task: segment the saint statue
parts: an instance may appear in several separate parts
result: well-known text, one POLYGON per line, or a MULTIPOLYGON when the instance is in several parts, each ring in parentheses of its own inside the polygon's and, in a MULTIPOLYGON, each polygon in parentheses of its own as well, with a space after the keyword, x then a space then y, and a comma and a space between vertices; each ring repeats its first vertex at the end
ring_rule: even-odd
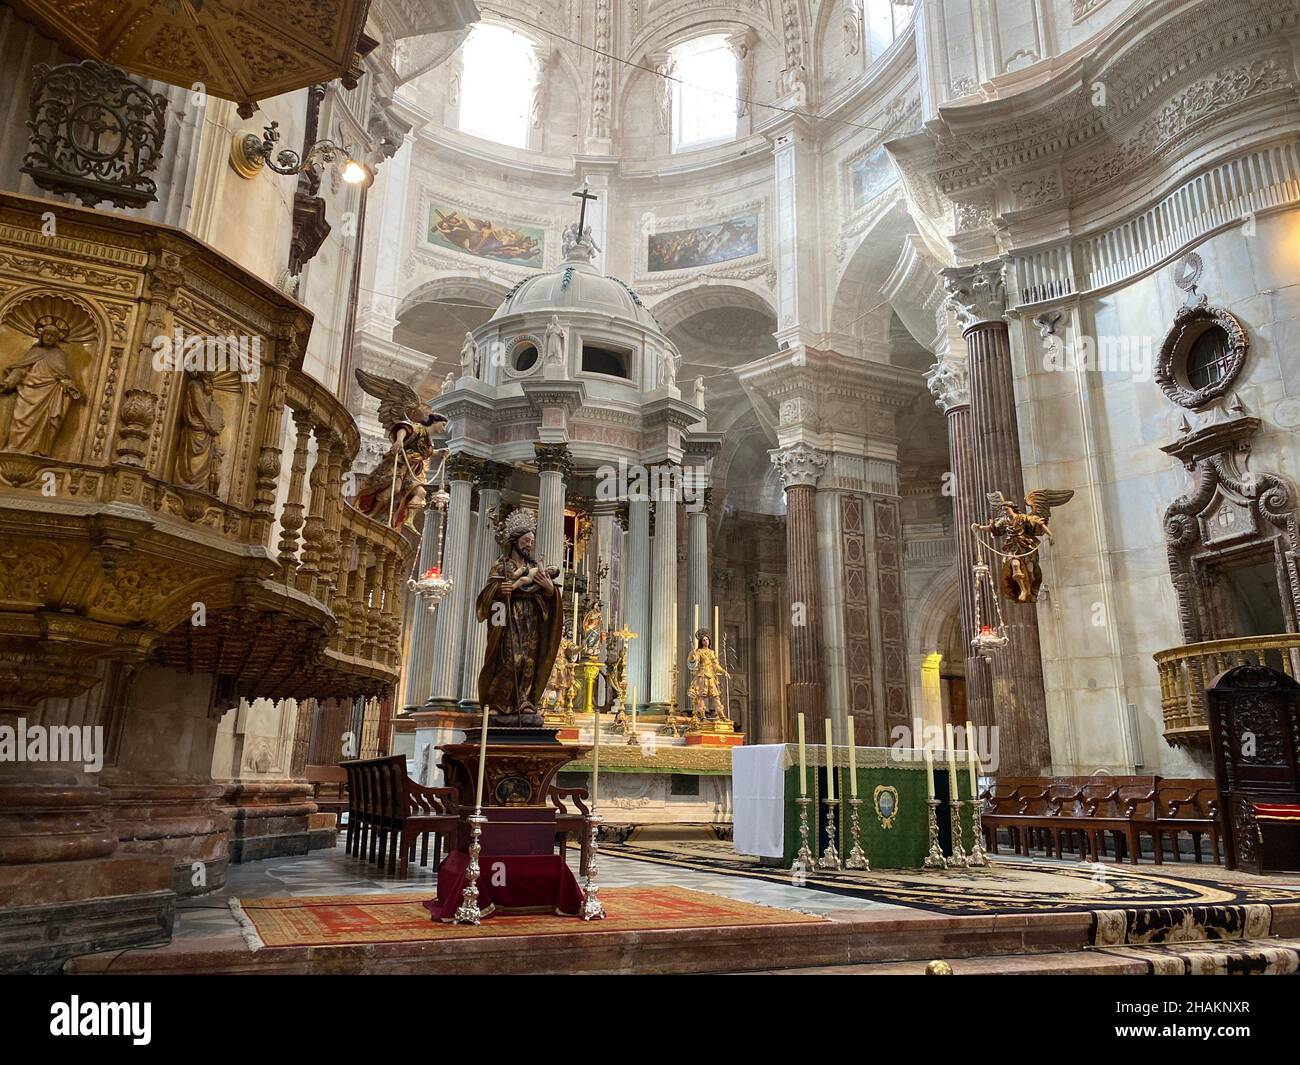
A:
POLYGON ((460 355, 460 376, 478 378, 481 360, 478 346, 471 332, 466 332, 460 355))
POLYGON ((566 621, 545 696, 545 705, 548 710, 559 713, 567 721, 572 721, 573 710, 576 697, 577 679, 576 666, 578 654, 578 648, 571 637, 570 624, 566 621))
POLYGON ((363 479, 358 489, 354 505, 363 514, 387 522, 393 529, 400 529, 416 510, 424 495, 428 471, 435 459, 445 458, 448 449, 435 447, 431 433, 442 431, 446 424, 445 416, 425 411, 413 389, 398 381, 371 374, 357 367, 356 378, 362 390, 380 400, 378 419, 392 442, 390 449, 375 467, 363 479))
POLYGON ((526 509, 512 511, 499 526, 500 557, 492 564, 487 581, 476 600, 476 619, 488 623, 487 645, 478 685, 480 705, 492 708, 492 724, 503 727, 539 727, 544 723, 540 710, 563 635, 562 593, 555 581, 559 569, 543 567, 533 556, 536 536, 536 517, 526 509))
POLYGON ((1025 499, 1027 511, 1022 513, 998 491, 986 494, 993 513, 987 523, 971 525, 973 530, 992 533, 999 541, 999 552, 1002 556, 1000 585, 1004 597, 1022 603, 1036 603, 1042 575, 1038 560, 1039 540, 1045 536, 1050 544, 1054 542, 1048 522, 1051 507, 1066 504, 1074 494, 1073 490, 1040 489, 1027 494, 1025 499))
POLYGON ((601 605, 596 601, 591 601, 582 616, 579 644, 582 657, 587 661, 604 661, 604 656, 606 639, 602 626, 601 605))
POLYGON ((711 637, 708 630, 702 628, 696 632, 696 646, 688 655, 687 666, 692 678, 687 694, 691 704, 693 717, 697 720, 730 720, 726 710, 719 683, 720 679, 729 677, 729 673, 723 668, 716 651, 711 647, 711 637))
POLYGON ((659 352, 657 382, 659 387, 674 387, 680 363, 680 354, 671 346, 659 352))
POLYGON ((442 381, 439 390, 440 395, 445 394, 451 390, 455 384, 455 376, 453 372, 449 371, 442 381))
POLYGON ((693 405, 701 411, 705 411, 705 385, 703 376, 696 376, 694 383, 694 396, 693 405))
POLYGON ((174 478, 179 485, 216 494, 219 488, 220 470, 224 452, 220 445, 220 437, 224 427, 224 416, 215 396, 214 375, 210 372, 198 371, 187 373, 181 410, 174 478))
POLYGON ((55 439, 71 404, 82 400, 82 394, 72 377, 67 357, 61 346, 68 335, 68 326, 54 318, 47 317, 37 320, 35 333, 36 343, 16 362, 7 368, 0 383, 0 394, 17 393, 4 446, 9 449, 44 455, 51 455, 55 439))
POLYGON ((558 315, 552 315, 544 335, 545 362, 549 364, 563 364, 565 356, 566 332, 560 323, 558 315))

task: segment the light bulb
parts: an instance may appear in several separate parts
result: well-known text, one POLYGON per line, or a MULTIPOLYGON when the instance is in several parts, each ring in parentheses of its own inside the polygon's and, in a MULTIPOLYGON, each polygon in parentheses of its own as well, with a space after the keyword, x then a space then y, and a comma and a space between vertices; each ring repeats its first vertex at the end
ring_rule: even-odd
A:
POLYGON ((369 184, 373 177, 369 167, 355 159, 348 159, 344 164, 341 171, 342 179, 349 184, 369 184))

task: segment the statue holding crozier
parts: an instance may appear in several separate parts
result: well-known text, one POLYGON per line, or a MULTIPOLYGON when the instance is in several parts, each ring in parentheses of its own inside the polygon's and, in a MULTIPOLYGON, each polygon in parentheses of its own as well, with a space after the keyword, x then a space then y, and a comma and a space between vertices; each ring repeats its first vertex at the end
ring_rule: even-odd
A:
POLYGON ((530 511, 516 508, 498 526, 498 538, 502 553, 492 566, 486 583, 476 599, 476 619, 488 624, 487 650, 479 677, 479 705, 492 707, 491 724, 498 727, 542 727, 541 706, 563 635, 562 592, 555 580, 559 568, 542 566, 534 557, 537 517, 530 511))

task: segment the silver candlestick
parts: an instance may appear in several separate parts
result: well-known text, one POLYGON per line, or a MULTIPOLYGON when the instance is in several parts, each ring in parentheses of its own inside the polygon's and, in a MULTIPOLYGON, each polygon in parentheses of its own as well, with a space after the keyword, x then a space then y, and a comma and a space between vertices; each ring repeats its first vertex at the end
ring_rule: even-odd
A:
POLYGON ((589 851, 580 915, 584 921, 606 919, 606 912, 598 897, 599 887, 596 881, 598 846, 598 827, 601 822, 600 816, 594 812, 588 817, 589 851))
POLYGON ((967 801, 971 808, 973 843, 967 859, 967 867, 985 867, 990 864, 983 843, 981 808, 982 804, 978 797, 967 801))
POLYGON ((938 839, 937 810, 939 806, 939 800, 933 797, 928 800, 929 851, 923 863, 923 868, 942 870, 948 868, 948 861, 943 854, 938 839))
POLYGON ((796 799, 800 812, 799 832, 800 836, 800 846, 794 863, 801 867, 806 872, 810 871, 816 866, 809 845, 809 834, 808 811, 812 800, 806 796, 796 799))
POLYGON ((823 801, 827 809, 827 825, 828 841, 821 857, 817 864, 821 869, 840 870, 843 866, 836 845, 835 809, 840 801, 836 799, 824 799, 823 801))
POLYGON ((955 798, 950 800, 952 847, 952 852, 949 861, 949 868, 966 868, 970 864, 962 842, 961 808, 964 804, 963 800, 955 798))
POLYGON ((472 827, 472 836, 469 851, 469 863, 461 903, 454 915, 454 923, 479 925, 484 912, 478 908, 478 891, 477 882, 480 872, 479 860, 481 845, 481 827, 488 820, 482 815, 480 807, 466 819, 472 827))
POLYGON ((859 810, 863 800, 856 797, 852 797, 847 800, 850 807, 850 830, 852 845, 850 853, 844 864, 847 869, 870 871, 869 861, 861 848, 859 810))

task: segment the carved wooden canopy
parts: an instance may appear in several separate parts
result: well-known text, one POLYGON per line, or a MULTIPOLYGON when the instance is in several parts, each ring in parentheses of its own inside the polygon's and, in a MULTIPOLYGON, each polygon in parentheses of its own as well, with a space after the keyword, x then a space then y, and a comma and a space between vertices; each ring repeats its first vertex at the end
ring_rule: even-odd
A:
POLYGON ((358 42, 362 35, 370 0, 10 0, 10 6, 78 57, 102 60, 134 73, 184 87, 202 86, 208 94, 240 103, 243 117, 252 115, 252 102, 338 78, 348 81, 359 76, 358 42))

